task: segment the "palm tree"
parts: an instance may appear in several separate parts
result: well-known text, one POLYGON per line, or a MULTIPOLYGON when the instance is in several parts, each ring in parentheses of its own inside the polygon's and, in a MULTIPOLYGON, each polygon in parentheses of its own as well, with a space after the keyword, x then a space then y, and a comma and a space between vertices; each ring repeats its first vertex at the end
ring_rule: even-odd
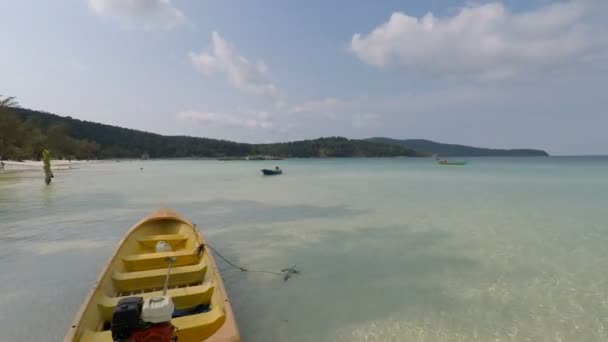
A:
POLYGON ((12 96, 7 97, 3 97, 3 95, 0 95, 0 108, 12 108, 19 107, 19 105, 17 101, 16 102, 16 97, 12 96))

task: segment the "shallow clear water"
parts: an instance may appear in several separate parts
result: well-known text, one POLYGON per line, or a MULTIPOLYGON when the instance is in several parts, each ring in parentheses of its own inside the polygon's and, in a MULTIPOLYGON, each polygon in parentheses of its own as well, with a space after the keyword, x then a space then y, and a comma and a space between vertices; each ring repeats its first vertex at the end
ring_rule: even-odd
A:
POLYGON ((608 158, 472 158, 466 167, 442 167, 427 159, 355 159, 289 160, 274 162, 167 161, 111 162, 82 166, 75 170, 57 171, 52 186, 44 186, 42 172, 0 173, 0 328, 2 341, 59 341, 116 243, 132 224, 161 205, 172 207, 199 225, 211 244, 237 263, 254 269, 276 270, 296 264, 303 271, 285 284, 280 278, 262 274, 243 274, 219 262, 244 341, 607 341, 608 333, 608 158), (259 169, 281 164, 286 174, 262 178, 259 169))

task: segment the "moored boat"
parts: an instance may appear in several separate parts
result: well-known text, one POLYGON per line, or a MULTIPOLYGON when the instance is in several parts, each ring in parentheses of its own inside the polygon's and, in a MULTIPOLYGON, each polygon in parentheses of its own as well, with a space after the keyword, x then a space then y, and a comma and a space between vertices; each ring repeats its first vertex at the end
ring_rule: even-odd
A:
POLYGON ((442 161, 438 161, 438 164, 443 165, 461 166, 463 166, 467 164, 467 161, 463 161, 449 162, 445 160, 440 160, 442 161))
POLYGON ((282 170, 278 169, 273 169, 275 170, 269 169, 263 169, 260 171, 264 174, 262 175, 278 175, 282 174, 282 170))
POLYGON ((179 342, 208 341, 240 341, 237 325, 220 275, 210 252, 206 249, 199 255, 196 249, 205 242, 202 236, 193 224, 169 209, 160 209, 136 223, 119 243, 115 252, 101 273, 88 297, 84 302, 66 336, 64 341, 101 342, 111 342, 121 338, 130 341, 173 341, 176 337, 179 342))

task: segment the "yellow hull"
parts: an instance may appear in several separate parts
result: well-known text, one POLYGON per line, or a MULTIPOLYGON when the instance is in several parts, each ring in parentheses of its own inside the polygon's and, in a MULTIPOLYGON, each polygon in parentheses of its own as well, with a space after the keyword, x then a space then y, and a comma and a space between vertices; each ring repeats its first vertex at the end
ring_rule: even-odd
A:
POLYGON ((171 323, 177 328, 175 333, 179 342, 220 341, 240 341, 237 325, 220 275, 212 256, 206 248, 200 259, 194 251, 204 241, 201 235, 192 224, 170 209, 160 209, 135 224, 119 244, 81 308, 63 341, 100 342, 112 342, 111 332, 109 326, 114 308, 121 297, 136 296, 147 298, 161 295, 167 271, 166 257, 174 256, 176 260, 171 269, 168 294, 172 299, 177 309, 191 308, 202 304, 209 305, 209 311, 171 319, 171 323), (164 241, 172 246, 172 252, 156 253, 155 248, 157 241, 164 241))

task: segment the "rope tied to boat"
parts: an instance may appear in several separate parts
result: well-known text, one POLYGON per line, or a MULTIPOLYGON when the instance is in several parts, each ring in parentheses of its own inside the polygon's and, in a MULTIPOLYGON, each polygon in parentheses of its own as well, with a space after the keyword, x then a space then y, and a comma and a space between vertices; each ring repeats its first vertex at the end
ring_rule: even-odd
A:
POLYGON ((296 274, 300 274, 300 271, 296 269, 296 265, 292 266, 293 267, 283 269, 280 273, 271 271, 261 270, 254 270, 245 268, 234 263, 230 261, 226 258, 214 248, 210 245, 206 243, 201 243, 198 248, 197 246, 196 253, 199 259, 204 252, 206 247, 208 248, 228 264, 233 267, 243 272, 256 273, 264 273, 273 275, 282 276, 285 283, 291 276, 296 274))

